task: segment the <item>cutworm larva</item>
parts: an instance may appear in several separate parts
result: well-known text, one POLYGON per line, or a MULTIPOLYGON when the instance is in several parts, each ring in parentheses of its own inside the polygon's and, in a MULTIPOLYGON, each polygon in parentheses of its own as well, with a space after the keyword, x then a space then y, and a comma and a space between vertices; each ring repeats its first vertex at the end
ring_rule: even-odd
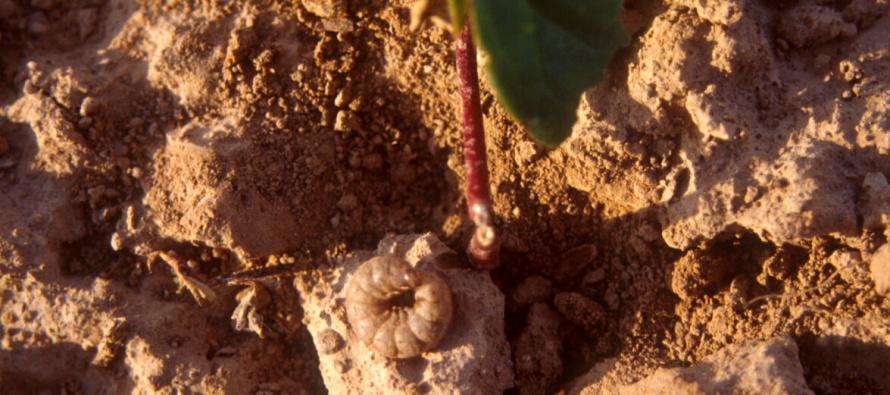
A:
POLYGON ((371 258, 361 265, 352 276, 347 287, 345 304, 348 320, 356 337, 380 354, 395 358, 409 358, 434 348, 442 338, 452 319, 453 309, 451 293, 446 283, 437 273, 416 270, 402 258, 391 256, 371 258))

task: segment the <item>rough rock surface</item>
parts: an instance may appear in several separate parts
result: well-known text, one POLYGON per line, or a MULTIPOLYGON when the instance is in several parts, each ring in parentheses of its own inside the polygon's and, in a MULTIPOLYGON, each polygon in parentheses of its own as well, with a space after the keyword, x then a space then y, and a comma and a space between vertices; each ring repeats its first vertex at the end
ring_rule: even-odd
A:
POLYGON ((352 338, 343 303, 348 278, 362 262, 375 255, 393 255, 402 256, 420 270, 437 270, 436 263, 455 253, 430 234, 408 236, 392 236, 381 241, 376 252, 360 252, 338 264, 328 273, 298 277, 295 281, 305 313, 304 320, 320 351, 320 367, 328 392, 339 394, 364 393, 499 393, 513 386, 513 371, 510 365, 510 351, 503 329, 505 303, 504 296, 492 283, 487 273, 464 269, 449 269, 440 272, 451 289, 455 306, 453 321, 438 347, 419 356, 405 359, 391 359, 378 355, 364 344, 352 338))
MULTIPOLYGON (((884 14, 887 2, 858 2, 845 14, 813 1, 801 1, 797 7, 785 10, 752 0, 705 2, 675 0, 667 2, 668 11, 657 15, 632 49, 638 53, 627 65, 627 92, 633 100, 625 101, 608 94, 589 93, 587 99, 595 113, 592 122, 580 123, 570 155, 587 157, 582 140, 591 133, 606 133, 632 154, 651 156, 653 164, 663 161, 673 164, 671 172, 664 175, 656 192, 667 209, 662 223, 664 240, 672 247, 687 250, 724 232, 751 231, 776 244, 822 234, 857 235, 857 191, 867 173, 890 173, 890 162, 882 159, 890 150, 890 137, 884 132, 890 124, 890 93, 874 84, 890 79, 890 69, 885 64, 886 44, 878 35, 890 22, 889 18, 879 18, 871 28, 856 35, 858 26, 874 19, 867 15, 884 14), (801 57, 801 52, 788 46, 807 48, 828 44, 852 35, 847 44, 836 46, 837 52, 817 48, 813 58, 801 57), (663 140, 655 150, 640 151, 633 145, 649 136, 663 140), (618 128, 608 121, 612 116, 630 120, 626 127, 618 128), (813 76, 821 76, 826 83, 813 85, 813 76), (786 38, 776 42, 773 34, 786 38), (699 50, 709 56, 694 56, 699 50), (774 20, 783 21, 775 28, 774 20)), ((578 182, 577 187, 587 190, 587 186, 578 182)))
POLYGON ((798 347, 791 338, 781 337, 770 340, 745 342, 731 345, 687 368, 660 369, 645 379, 630 385, 621 385, 615 382, 604 369, 608 369, 609 362, 600 365, 579 380, 581 384, 569 393, 574 394, 739 394, 814 394, 807 386, 798 356, 798 347))
MULTIPOLYGON (((285 340, 277 336, 265 339, 239 335, 228 326, 233 305, 227 302, 200 308, 188 293, 178 293, 171 277, 162 271, 149 275, 135 288, 104 279, 70 279, 60 282, 46 281, 54 276, 51 271, 35 270, 34 274, 22 278, 8 274, 0 278, 3 300, 2 326, 4 335, 0 344, 5 351, 0 354, 0 377, 5 393, 16 394, 59 392, 100 394, 189 392, 194 393, 245 393, 261 390, 274 390, 290 393, 305 391, 307 377, 302 374, 311 363, 311 356, 304 356, 305 361, 284 361, 292 345, 300 344, 298 335, 285 340), (277 365, 260 365, 253 363, 258 356, 279 360, 277 365), (131 301, 123 307, 116 304, 123 299, 131 301)), ((220 300, 231 300, 231 290, 219 292, 220 300)), ((287 324, 295 329, 299 329, 298 321, 287 324)), ((266 324, 275 325, 271 319, 266 324)))

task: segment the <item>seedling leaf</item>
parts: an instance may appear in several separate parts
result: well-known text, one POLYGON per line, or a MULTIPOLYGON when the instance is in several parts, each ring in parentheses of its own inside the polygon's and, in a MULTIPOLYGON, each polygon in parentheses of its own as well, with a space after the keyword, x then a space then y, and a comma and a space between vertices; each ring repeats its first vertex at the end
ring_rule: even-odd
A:
POLYGON ((456 35, 459 35, 465 19, 466 15, 467 0, 449 0, 449 8, 451 16, 454 31, 456 35))
POLYGON ((555 147, 568 137, 577 118, 576 112, 582 91, 603 80, 606 65, 615 51, 629 42, 629 37, 621 22, 622 0, 474 0, 467 9, 470 14, 477 43, 489 53, 487 72, 496 89, 499 100, 511 114, 529 128, 533 138, 544 145, 555 147))

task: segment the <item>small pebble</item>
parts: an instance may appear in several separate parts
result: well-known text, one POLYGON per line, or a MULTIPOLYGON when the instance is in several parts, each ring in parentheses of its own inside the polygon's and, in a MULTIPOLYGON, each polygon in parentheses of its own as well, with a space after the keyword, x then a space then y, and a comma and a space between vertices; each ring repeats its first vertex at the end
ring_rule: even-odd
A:
POLYGON ((885 244, 876 251, 872 256, 870 262, 870 269, 875 285, 876 292, 883 295, 890 293, 890 244, 885 244))
POLYGON ((335 365, 335 369, 339 374, 343 374, 347 372, 349 370, 350 366, 347 362, 341 361, 336 361, 335 365))
POLYGON ((85 116, 92 116, 98 113, 101 106, 100 102, 96 99, 92 97, 86 97, 83 101, 81 105, 80 111, 80 115, 85 116))
POLYGON ((605 279, 606 274, 603 268, 598 269, 594 270, 585 275, 583 282, 584 284, 588 285, 597 283, 605 279))
POLYGON ((511 298, 514 303, 519 306, 526 306, 535 303, 549 301, 553 293, 553 286, 551 281, 543 277, 535 275, 526 278, 512 291, 511 298))
POLYGON ((318 351, 323 354, 331 354, 341 350, 344 346, 345 342, 341 335, 332 329, 326 329, 319 334, 318 351))
POLYGON ((23 91, 25 94, 32 95, 37 94, 40 90, 31 80, 27 80, 29 81, 26 81, 23 87, 23 91))
POLYGON ((85 117, 80 118, 77 124, 77 128, 84 130, 89 128, 93 124, 93 120, 92 118, 88 116, 83 116, 85 117))
POLYGON ((556 295, 554 299, 554 305, 559 312, 569 321, 588 332, 595 332, 599 323, 606 315, 605 309, 600 304, 584 295, 576 292, 564 292, 556 295))
POLYGON ((99 219, 101 222, 105 223, 109 222, 115 218, 119 213, 119 208, 115 206, 111 207, 105 207, 100 210, 99 219))
POLYGON ((597 256, 597 249, 595 245, 589 244, 576 247, 564 253, 560 263, 554 270, 554 278, 560 283, 569 283, 577 279, 578 275, 589 265, 592 263, 597 256))

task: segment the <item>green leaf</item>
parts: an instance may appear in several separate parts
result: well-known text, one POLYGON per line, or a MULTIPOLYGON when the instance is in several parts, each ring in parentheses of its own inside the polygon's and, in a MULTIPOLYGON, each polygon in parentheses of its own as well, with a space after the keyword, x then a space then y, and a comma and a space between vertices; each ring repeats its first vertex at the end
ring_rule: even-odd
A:
POLYGON ((455 35, 459 35, 462 27, 464 23, 464 17, 465 19, 467 5, 466 2, 470 0, 449 0, 450 12, 452 22, 454 29, 455 35))
POLYGON ((629 36, 621 22, 622 0, 473 0, 469 9, 477 43, 489 53, 488 73, 497 91, 498 98, 511 114, 529 128, 534 139, 543 144, 553 147, 565 140, 571 133, 571 129, 577 118, 576 112, 582 92, 604 79, 604 69, 615 51, 629 42, 629 36))

